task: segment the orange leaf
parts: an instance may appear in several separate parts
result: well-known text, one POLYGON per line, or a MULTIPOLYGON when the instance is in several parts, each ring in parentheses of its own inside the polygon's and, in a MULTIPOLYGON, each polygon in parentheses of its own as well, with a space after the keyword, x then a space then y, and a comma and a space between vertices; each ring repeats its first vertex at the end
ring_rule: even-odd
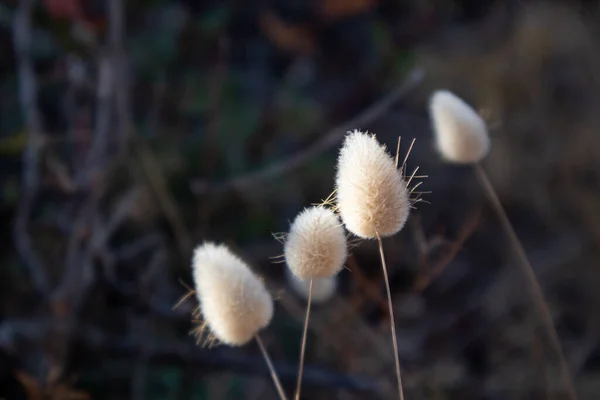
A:
POLYGON ((27 395, 28 400, 44 400, 44 394, 40 387, 39 383, 36 379, 25 373, 21 372, 16 372, 16 379, 20 382, 24 389, 27 395))
POLYGON ((376 4, 378 0, 322 0, 320 12, 323 20, 330 22, 359 14, 368 10, 376 4))
POLYGON ((73 389, 67 384, 56 382, 52 382, 55 378, 50 379, 47 385, 42 385, 34 378, 26 373, 17 371, 15 375, 17 380, 21 383, 26 393, 28 400, 91 400, 91 397, 84 391, 73 389))
POLYGON ((44 0, 45 5, 51 15, 56 18, 61 18, 72 19, 81 17, 83 14, 80 0, 44 0))
POLYGON ((269 11, 263 11, 259 17, 259 22, 262 29, 271 42, 282 49, 295 54, 297 53, 308 54, 313 52, 315 45, 313 35, 307 27, 301 25, 297 26, 291 25, 283 21, 269 11))

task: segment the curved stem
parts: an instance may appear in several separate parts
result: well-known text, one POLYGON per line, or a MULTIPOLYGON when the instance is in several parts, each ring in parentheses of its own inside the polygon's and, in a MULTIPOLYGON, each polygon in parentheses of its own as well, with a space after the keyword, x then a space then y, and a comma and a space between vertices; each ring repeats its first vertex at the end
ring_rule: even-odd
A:
POLYGON ((295 396, 295 400, 300 400, 301 386, 303 371, 305 352, 307 336, 308 326, 309 321, 312 298, 312 293, 313 279, 310 279, 309 283, 308 302, 307 306, 302 339, 300 356, 299 367, 296 389, 295 396))
POLYGON ((265 360, 270 371, 271 376, 277 391, 281 400, 288 400, 274 367, 264 345, 258 334, 255 337, 262 354, 265 360))
POLYGON ((537 308, 542 321, 551 340, 552 345, 559 358, 559 361, 564 384, 570 400, 575 400, 577 398, 564 353, 546 301, 538 281, 534 273, 532 266, 518 237, 487 175, 479 163, 475 164, 475 170, 482 186, 488 197, 519 259, 519 264, 523 273, 529 284, 532 297, 537 308))
POLYGON ((384 254, 382 239, 378 232, 376 232, 384 277, 387 294, 388 305, 391 331, 395 361, 396 375, 400 400, 404 400, 399 358, 398 348, 394 317, 390 286, 384 254))

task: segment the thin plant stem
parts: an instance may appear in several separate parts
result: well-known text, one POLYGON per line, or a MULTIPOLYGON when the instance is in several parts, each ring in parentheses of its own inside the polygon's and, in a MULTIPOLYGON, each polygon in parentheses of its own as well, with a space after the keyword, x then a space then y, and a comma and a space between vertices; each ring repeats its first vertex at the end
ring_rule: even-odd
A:
POLYGON ((263 356, 270 371, 271 376, 277 391, 281 400, 288 400, 271 360, 261 339, 258 333, 255 338, 261 351, 263 356))
POLYGON ((296 389, 295 396, 295 400, 300 400, 301 386, 305 354, 307 335, 310 313, 312 299, 312 295, 313 279, 310 279, 309 283, 308 300, 305 319, 302 339, 300 355, 299 368, 296 389))
POLYGON ((399 395, 399 400, 404 400, 403 389, 402 383, 398 348, 393 309, 390 286, 384 254, 382 239, 379 233, 376 232, 384 277, 387 294, 388 305, 392 340, 395 360, 395 366, 399 395))
POLYGON ((485 171, 478 162, 474 167, 480 182, 490 201, 519 259, 522 272, 528 281, 534 303, 537 308, 542 321, 549 336, 553 347, 558 356, 564 385, 570 400, 575 400, 577 398, 565 356, 546 301, 538 281, 534 273, 532 266, 518 237, 485 171))

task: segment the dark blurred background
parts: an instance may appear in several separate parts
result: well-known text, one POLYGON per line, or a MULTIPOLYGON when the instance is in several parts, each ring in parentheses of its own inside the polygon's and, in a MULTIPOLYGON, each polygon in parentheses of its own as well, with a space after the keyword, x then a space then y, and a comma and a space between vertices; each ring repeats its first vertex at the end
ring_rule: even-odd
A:
MULTIPOLYGON (((283 265, 272 261, 283 249, 270 234, 285 231, 296 214, 304 207, 327 197, 332 190, 336 153, 345 131, 357 128, 372 131, 393 150, 402 136, 402 158, 415 138, 407 171, 418 169, 426 202, 419 204, 403 232, 385 241, 392 286, 406 399, 565 399, 556 356, 545 332, 538 327, 528 291, 500 227, 470 168, 443 164, 434 150, 426 100, 434 89, 450 89, 476 107, 489 123, 493 147, 484 164, 529 255, 546 296, 581 399, 600 399, 600 276, 598 250, 600 239, 600 75, 600 1, 297 0, 187 0, 5 0, 0 2, 0 202, 2 246, 0 273, 0 399, 277 399, 265 365, 254 342, 242 348, 201 348, 190 334, 194 298, 173 307, 191 286, 190 261, 193 246, 207 239, 224 242, 252 263, 276 297, 276 314, 263 337, 289 394, 294 389, 305 302, 287 283, 283 265)), ((375 244, 365 241, 354 249, 333 297, 312 309, 303 392, 304 399, 393 399, 394 368, 383 282, 375 244)))

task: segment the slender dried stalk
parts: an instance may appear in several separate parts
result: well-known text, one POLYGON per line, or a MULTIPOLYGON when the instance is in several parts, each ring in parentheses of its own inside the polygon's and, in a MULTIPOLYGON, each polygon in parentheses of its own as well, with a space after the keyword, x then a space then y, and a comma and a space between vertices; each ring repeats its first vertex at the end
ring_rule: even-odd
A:
POLYGON ((395 361, 396 375, 400 400, 404 400, 400 366, 399 360, 399 356, 394 317, 390 286, 384 254, 382 239, 377 231, 377 237, 382 266, 387 294, 388 305, 391 331, 395 361))
POLYGON ((306 343, 308 327, 312 299, 312 295, 313 279, 310 279, 309 284, 308 299, 307 297, 308 302, 307 306, 302 339, 300 357, 299 368, 296 389, 295 396, 295 400, 299 400, 300 398, 302 377, 303 373, 304 362, 306 343))
POLYGON ((549 310, 542 291, 529 260, 521 243, 518 238, 510 221, 487 175, 481 165, 477 163, 475 167, 476 172, 481 184, 489 199, 520 261, 519 265, 528 282, 532 297, 537 308, 543 324, 551 340, 551 343, 558 356, 564 385, 570 400, 578 399, 576 394, 562 347, 549 310))
POLYGON ((286 396, 280 381, 278 377, 275 369, 269 356, 263 343, 258 334, 255 337, 260 349, 270 371, 271 376, 277 391, 281 400, 288 400, 286 396))

